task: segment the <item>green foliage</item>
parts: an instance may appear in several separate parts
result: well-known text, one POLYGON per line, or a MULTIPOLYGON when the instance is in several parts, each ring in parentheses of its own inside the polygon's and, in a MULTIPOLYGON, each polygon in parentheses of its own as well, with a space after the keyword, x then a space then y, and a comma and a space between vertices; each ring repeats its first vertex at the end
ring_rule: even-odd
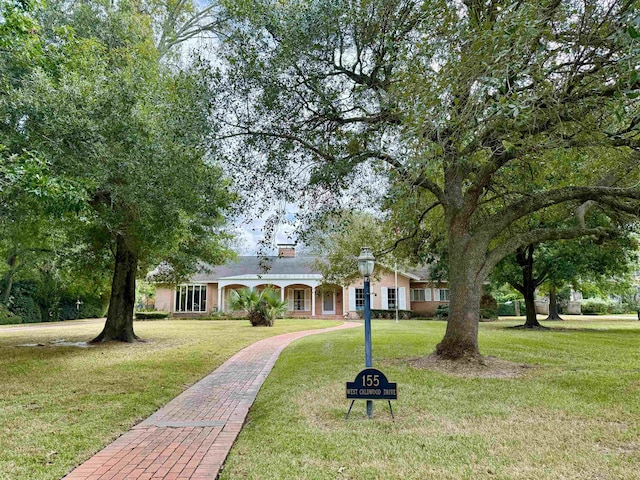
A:
POLYGON ((449 315, 449 305, 447 304, 441 304, 440 306, 439 304, 435 311, 435 318, 440 319, 447 319, 449 315))
MULTIPOLYGON (((136 2, 68 2, 53 0, 37 11, 18 12, 20 2, 2 2, 5 22, 0 25, 3 33, 11 27, 12 41, 34 58, 31 62, 20 62, 24 55, 0 49, 0 79, 0 223, 0 257, 19 260, 23 273, 10 268, 8 281, 16 275, 35 277, 43 256, 51 263, 51 278, 74 269, 87 281, 114 267, 114 258, 132 258, 134 262, 118 262, 144 274, 154 265, 168 260, 175 281, 194 271, 198 259, 217 265, 231 256, 225 227, 228 211, 235 198, 220 167, 216 164, 215 147, 208 142, 212 100, 211 69, 197 59, 185 62, 182 71, 161 62, 152 27, 155 20, 148 13, 157 11, 136 2), (33 35, 33 45, 48 45, 41 50, 27 44, 33 35), (127 255, 116 255, 126 245, 127 255), (14 9, 20 20, 13 21, 14 9)), ((52 282, 50 294, 37 299, 46 318, 73 318, 77 315, 102 315, 102 307, 85 294, 79 312, 68 302, 61 303, 52 282)))
POLYGON ((387 225, 381 220, 371 214, 355 211, 343 211, 327 215, 313 224, 313 230, 307 234, 306 241, 311 252, 320 257, 315 266, 320 270, 326 283, 347 286, 354 280, 360 277, 357 260, 363 246, 370 247, 376 259, 376 265, 373 277, 378 279, 383 269, 393 269, 396 264, 395 259, 387 253, 391 250, 393 236, 386 231, 387 225))
POLYGON ((356 195, 365 204, 383 208, 394 227, 392 239, 408 245, 398 251, 423 261, 434 244, 446 255, 452 302, 459 302, 455 311, 466 312, 437 351, 442 355, 479 354, 474 328, 480 299, 456 294, 460 290, 477 292, 500 260, 527 245, 580 237, 606 237, 611 225, 590 226, 590 216, 605 210, 607 216, 638 216, 640 168, 637 158, 638 109, 640 49, 637 34, 638 2, 577 2, 546 0, 516 2, 409 0, 288 2, 251 0, 222 2, 231 18, 220 55, 226 61, 219 88, 225 92, 217 114, 222 136, 233 140, 233 159, 247 185, 269 183, 271 188, 259 194, 270 208, 277 201, 296 201, 313 218, 324 209, 335 210, 356 195), (521 228, 530 219, 556 218, 558 209, 572 222, 521 228), (587 201, 598 206, 584 215, 576 213, 587 201))
POLYGON ((603 314, 608 313, 609 308, 610 310, 611 303, 605 300, 593 298, 594 299, 586 299, 581 302, 581 309, 582 313, 586 315, 597 314, 603 314))
POLYGON ((12 312, 4 305, 0 303, 0 325, 14 324, 18 324, 22 323, 22 318, 12 312))
MULTIPOLYGON (((387 310, 371 309, 371 319, 395 319, 396 314, 396 310, 387 310)), ((398 310, 398 318, 403 320, 407 320, 412 318, 412 312, 409 310, 398 310)), ((364 311, 359 309, 358 314, 359 318, 364 319, 364 311)))
MULTIPOLYGON (((515 302, 512 302, 508 303, 498 303, 497 315, 501 316, 515 316, 516 314, 515 302)), ((524 305, 524 302, 522 302, 522 305, 524 305)))
POLYGON ((42 321, 41 312, 39 306, 33 298, 25 294, 18 294, 13 300, 10 307, 12 312, 16 315, 22 318, 22 323, 38 323, 42 321))
POLYGON ((279 296, 273 289, 264 289, 259 292, 251 289, 241 289, 239 290, 232 290, 230 294, 229 306, 231 310, 238 311, 245 311, 252 326, 273 326, 276 317, 282 316, 286 313, 287 301, 281 301, 279 296))
POLYGON ((629 313, 627 312, 633 311, 633 306, 626 303, 600 298, 588 298, 581 301, 581 308, 582 314, 589 315, 618 314, 629 313))
POLYGON ((149 311, 147 312, 143 311, 139 311, 135 313, 135 320, 150 320, 167 319, 169 316, 169 312, 161 311, 149 311))
POLYGON ((84 293, 84 295, 74 295, 69 292, 61 292, 60 307, 60 320, 67 320, 91 318, 99 318, 105 316, 108 303, 108 298, 104 295, 99 295, 88 293, 84 293), (76 303, 80 301, 80 306, 76 303))

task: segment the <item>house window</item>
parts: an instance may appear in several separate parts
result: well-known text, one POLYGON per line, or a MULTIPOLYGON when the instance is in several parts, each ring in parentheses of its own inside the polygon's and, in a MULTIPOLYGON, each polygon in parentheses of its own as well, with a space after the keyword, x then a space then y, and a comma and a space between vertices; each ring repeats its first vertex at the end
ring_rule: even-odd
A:
POLYGON ((424 302, 425 300, 425 290, 423 289, 411 289, 411 301, 414 302, 424 302))
POLYGON ((425 289, 411 289, 411 302, 422 302, 431 301, 431 291, 430 287, 425 289))
POLYGON ((294 299, 293 310, 296 311, 304 311, 305 309, 305 291, 302 289, 294 289, 294 299))
POLYGON ((439 298, 438 300, 442 302, 448 302, 449 300, 449 289, 439 289, 439 298))
POLYGON ((394 288, 388 288, 387 291, 387 308, 391 310, 395 310, 397 306, 397 300, 396 289, 394 288))
POLYGON ((356 288, 355 291, 355 306, 356 310, 364 310, 364 300, 365 298, 364 293, 364 289, 362 288, 356 288))
POLYGON ((188 313, 195 312, 206 312, 206 296, 207 290, 206 285, 181 285, 176 288, 175 303, 175 312, 184 312, 188 313))

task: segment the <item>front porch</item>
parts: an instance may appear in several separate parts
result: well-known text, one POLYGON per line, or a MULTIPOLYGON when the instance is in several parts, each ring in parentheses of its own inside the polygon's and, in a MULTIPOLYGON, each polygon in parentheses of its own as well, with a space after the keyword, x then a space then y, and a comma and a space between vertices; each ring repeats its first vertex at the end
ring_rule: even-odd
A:
POLYGON ((229 312, 230 296, 232 291, 247 288, 259 290, 271 289, 277 293, 282 301, 287 303, 287 309, 286 316, 296 318, 318 318, 342 319, 344 315, 343 300, 343 290, 341 286, 321 284, 318 280, 307 279, 303 282, 286 282, 274 280, 268 283, 246 279, 241 282, 237 280, 233 281, 230 279, 226 281, 221 279, 217 286, 217 302, 213 309, 222 312, 229 312))

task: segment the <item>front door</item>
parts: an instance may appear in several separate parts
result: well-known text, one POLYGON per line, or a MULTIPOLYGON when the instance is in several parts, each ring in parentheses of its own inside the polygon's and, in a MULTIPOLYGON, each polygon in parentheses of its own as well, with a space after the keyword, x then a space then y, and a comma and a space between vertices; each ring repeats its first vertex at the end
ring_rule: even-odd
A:
POLYGON ((335 292, 329 291, 324 291, 322 298, 322 314, 335 314, 335 292))

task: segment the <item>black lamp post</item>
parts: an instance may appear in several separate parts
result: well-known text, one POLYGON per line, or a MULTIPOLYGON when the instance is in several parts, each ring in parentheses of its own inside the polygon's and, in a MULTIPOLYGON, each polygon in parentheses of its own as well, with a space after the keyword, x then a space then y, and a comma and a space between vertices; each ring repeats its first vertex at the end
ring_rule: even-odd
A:
MULTIPOLYGON (((375 264, 375 259, 369 247, 362 247, 360 256, 358 258, 358 267, 360 272, 364 279, 364 305, 365 349, 365 366, 368 368, 372 367, 371 327, 371 315, 370 292, 370 278, 373 273, 375 264)), ((367 400, 367 416, 372 419, 373 413, 373 400, 367 400)))

